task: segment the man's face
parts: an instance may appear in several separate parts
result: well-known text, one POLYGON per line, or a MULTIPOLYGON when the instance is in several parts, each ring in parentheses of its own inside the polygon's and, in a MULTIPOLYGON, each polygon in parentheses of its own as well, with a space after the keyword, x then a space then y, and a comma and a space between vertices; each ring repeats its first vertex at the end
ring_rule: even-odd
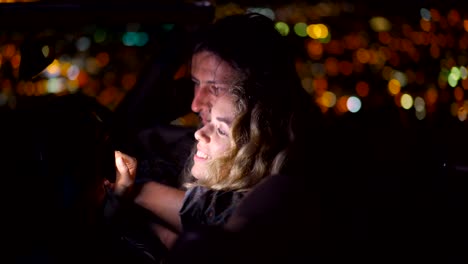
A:
POLYGON ((209 115, 212 107, 218 97, 228 90, 229 85, 232 84, 235 76, 235 71, 226 63, 216 56, 209 52, 204 51, 193 55, 192 60, 191 75, 195 86, 194 89, 194 96, 191 107, 193 112, 199 113, 199 115, 204 125, 209 119, 209 115))

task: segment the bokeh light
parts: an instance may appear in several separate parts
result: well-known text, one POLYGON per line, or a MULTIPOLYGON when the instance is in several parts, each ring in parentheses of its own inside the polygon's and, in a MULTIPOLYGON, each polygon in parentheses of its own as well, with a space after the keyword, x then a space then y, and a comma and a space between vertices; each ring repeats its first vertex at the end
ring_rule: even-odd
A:
POLYGON ((372 29, 376 32, 386 32, 391 30, 392 26, 390 21, 384 17, 378 16, 379 17, 375 17, 371 18, 369 22, 372 29))
POLYGON ((320 101, 323 106, 330 108, 334 106, 335 106, 336 102, 336 95, 333 93, 329 91, 325 91, 321 97, 320 101))
POLYGON ((413 105, 413 99, 411 95, 406 93, 402 95, 400 99, 400 103, 403 108, 407 110, 411 108, 413 105))
POLYGON ((399 93, 401 89, 401 85, 399 81, 396 79, 391 79, 388 84, 388 92, 389 90, 390 94, 395 95, 399 93))
POLYGON ((285 22, 279 21, 275 23, 275 27, 282 36, 286 36, 288 35, 290 30, 289 26, 285 22))
POLYGON ((307 35, 313 39, 326 39, 329 35, 329 31, 327 27, 323 24, 309 24, 306 29, 307 35))
POLYGON ((347 101, 346 105, 350 112, 354 113, 358 112, 361 108, 361 101, 358 97, 352 96, 350 96, 347 101))
MULTIPOLYGON (((462 106, 468 86, 468 57, 465 53, 468 48, 468 22, 466 11, 453 7, 420 6, 415 10, 404 9, 400 13, 413 12, 411 16, 406 17, 398 14, 372 12, 361 13, 354 2, 335 3, 326 1, 314 3, 289 4, 246 7, 233 3, 220 4, 215 7, 216 19, 229 14, 254 12, 262 13, 272 19, 278 32, 294 45, 299 74, 304 89, 329 112, 340 115, 353 110, 346 104, 355 100, 376 104, 391 102, 381 107, 414 107, 416 118, 422 120, 441 111, 450 112, 451 117, 463 120, 466 112, 462 106), (444 110, 440 105, 452 105, 454 109, 444 110), (392 96, 391 100, 386 100, 383 96, 392 96)), ((0 40, 0 106, 14 105, 16 95, 27 96, 71 92, 79 89, 85 93, 97 97, 110 108, 115 107, 125 94, 136 86, 139 74, 160 45, 175 27, 175 23, 165 22, 155 27, 133 22, 122 25, 118 28, 106 27, 105 23, 86 25, 80 30, 63 33, 49 30, 37 33, 38 37, 57 35, 55 43, 39 44, 43 57, 55 59, 40 76, 39 80, 28 82, 18 82, 21 58, 20 43, 25 38, 16 32, 0 40)), ((186 77, 189 71, 178 73, 179 78, 186 77)), ((210 5, 209 0, 196 3, 210 5)), ((195 29, 195 25, 190 25, 190 30, 195 29)))
POLYGON ((302 37, 306 37, 307 35, 307 24, 303 22, 299 22, 294 25, 294 31, 296 35, 302 37))
POLYGON ((425 111, 425 102, 423 98, 418 96, 418 97, 415 98, 414 103, 414 107, 417 112, 421 112, 425 111))

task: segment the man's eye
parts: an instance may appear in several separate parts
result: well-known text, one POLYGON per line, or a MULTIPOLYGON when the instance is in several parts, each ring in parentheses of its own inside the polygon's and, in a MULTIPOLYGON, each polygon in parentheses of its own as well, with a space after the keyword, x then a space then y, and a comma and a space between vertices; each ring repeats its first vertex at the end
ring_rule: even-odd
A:
POLYGON ((220 95, 219 94, 219 90, 220 90, 218 86, 211 86, 211 93, 215 95, 216 96, 220 95))

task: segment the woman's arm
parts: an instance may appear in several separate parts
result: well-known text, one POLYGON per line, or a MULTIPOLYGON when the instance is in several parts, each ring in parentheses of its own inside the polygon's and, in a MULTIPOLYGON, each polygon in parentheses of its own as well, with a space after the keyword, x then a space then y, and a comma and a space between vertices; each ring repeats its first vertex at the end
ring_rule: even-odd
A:
POLYGON ((159 238, 162 243, 167 247, 165 248, 171 249, 178 238, 178 234, 166 227, 160 224, 152 224, 151 228, 154 232, 159 238))
MULTIPOLYGON (((115 151, 116 177, 115 183, 109 186, 113 187, 110 195, 105 207, 104 213, 108 219, 115 218, 117 210, 121 205, 125 205, 129 202, 133 203, 149 211, 157 217, 162 222, 159 224, 155 223, 151 224, 151 228, 160 241, 167 249, 171 249, 178 238, 178 233, 182 231, 182 226, 179 213, 185 197, 185 192, 175 188, 153 181, 148 182, 143 185, 139 184, 135 186, 137 163, 136 159, 119 151, 115 151)), ((148 251, 143 247, 143 253, 152 254, 151 250, 148 251)), ((134 244, 129 239, 129 244, 134 244)))
MULTIPOLYGON (((176 231, 180 232, 182 229, 179 213, 183 203, 185 192, 180 190, 154 181, 151 181, 144 184, 139 191, 134 200, 136 204, 148 210, 171 226, 176 231)), ((136 159, 116 150, 115 156, 117 172, 116 179, 116 183, 114 189, 114 193, 118 196, 123 196, 133 188, 136 174, 137 163, 136 159)))
POLYGON ((180 190, 160 183, 151 181, 144 184, 134 201, 137 204, 148 210, 174 228, 176 231, 181 232, 182 228, 179 212, 182 206, 185 194, 185 191, 180 190))

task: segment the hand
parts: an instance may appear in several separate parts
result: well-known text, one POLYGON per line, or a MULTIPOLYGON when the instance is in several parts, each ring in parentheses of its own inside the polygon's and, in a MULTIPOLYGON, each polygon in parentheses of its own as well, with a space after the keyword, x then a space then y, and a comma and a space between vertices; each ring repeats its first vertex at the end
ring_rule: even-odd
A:
POLYGON ((133 185, 135 181, 136 176, 137 164, 137 160, 130 156, 119 151, 115 151, 116 176, 116 180, 114 186, 114 194, 121 196, 127 192, 133 185))

